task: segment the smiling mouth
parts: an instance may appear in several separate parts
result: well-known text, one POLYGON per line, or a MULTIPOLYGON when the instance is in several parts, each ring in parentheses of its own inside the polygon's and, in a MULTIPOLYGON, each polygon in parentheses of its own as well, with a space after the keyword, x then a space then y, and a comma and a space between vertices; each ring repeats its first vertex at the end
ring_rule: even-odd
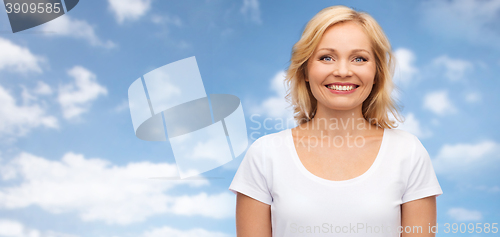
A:
POLYGON ((359 85, 338 85, 330 84, 332 85, 328 85, 324 86, 332 90, 341 91, 350 91, 359 87, 359 85))

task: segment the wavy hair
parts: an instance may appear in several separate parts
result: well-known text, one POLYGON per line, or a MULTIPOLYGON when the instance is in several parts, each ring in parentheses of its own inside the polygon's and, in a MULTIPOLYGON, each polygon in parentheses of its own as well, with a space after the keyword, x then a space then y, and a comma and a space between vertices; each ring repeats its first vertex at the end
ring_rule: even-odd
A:
POLYGON ((369 15, 363 12, 359 12, 344 6, 332 6, 322 10, 313 17, 307 24, 299 41, 294 45, 292 50, 290 64, 286 72, 285 83, 288 89, 285 98, 293 108, 294 114, 294 118, 299 125, 308 122, 314 117, 317 107, 317 101, 311 91, 309 83, 305 81, 307 74, 307 62, 313 54, 325 31, 330 27, 338 23, 350 21, 358 23, 364 30, 370 39, 375 58, 376 66, 375 83, 370 94, 363 103, 362 108, 363 117, 372 124, 376 125, 383 128, 393 128, 397 127, 396 122, 389 119, 390 112, 396 120, 402 122, 403 118, 399 113, 397 106, 391 95, 392 90, 396 89, 392 81, 394 69, 394 61, 390 44, 382 29, 376 21, 369 15))

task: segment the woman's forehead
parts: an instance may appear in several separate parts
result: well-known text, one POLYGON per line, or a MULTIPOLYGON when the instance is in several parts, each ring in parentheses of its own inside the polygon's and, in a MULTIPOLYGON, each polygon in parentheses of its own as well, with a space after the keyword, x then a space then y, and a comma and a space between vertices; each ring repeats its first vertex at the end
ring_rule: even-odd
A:
POLYGON ((334 25, 329 27, 324 33, 316 49, 328 48, 333 49, 336 51, 340 51, 365 50, 371 53, 371 41, 369 36, 365 32, 363 28, 358 24, 354 22, 351 21, 347 22, 338 23, 334 25))

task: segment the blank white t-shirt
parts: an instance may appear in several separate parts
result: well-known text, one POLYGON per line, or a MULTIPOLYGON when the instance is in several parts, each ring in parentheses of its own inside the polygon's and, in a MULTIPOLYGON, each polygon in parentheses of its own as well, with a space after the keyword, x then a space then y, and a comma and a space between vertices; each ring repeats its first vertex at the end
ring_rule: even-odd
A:
MULTIPOLYGON (((251 145, 241 163, 229 188, 234 193, 239 192, 271 206, 272 232, 274 237, 295 236, 399 236, 401 221, 400 205, 406 202, 443 193, 436 177, 429 155, 417 137, 405 131, 396 129, 384 129, 381 146, 373 164, 365 173, 352 179, 340 181, 333 181, 321 178, 311 173, 304 167, 297 154, 292 136, 291 128, 282 131, 260 137, 251 145)), ((430 226, 422 226, 422 231, 427 231, 430 226)))

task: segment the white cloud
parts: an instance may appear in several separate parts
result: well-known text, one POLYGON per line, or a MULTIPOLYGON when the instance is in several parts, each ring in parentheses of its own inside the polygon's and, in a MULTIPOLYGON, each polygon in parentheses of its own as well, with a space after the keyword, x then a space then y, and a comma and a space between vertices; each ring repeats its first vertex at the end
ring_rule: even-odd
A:
POLYGON ((422 2, 420 9, 422 14, 421 20, 424 27, 437 35, 452 39, 465 40, 473 44, 479 44, 500 49, 500 28, 495 27, 500 19, 499 15, 500 9, 500 1, 494 0, 477 1, 473 0, 434 0, 422 2))
POLYGON ((406 86, 411 83, 410 82, 414 80, 416 76, 419 71, 414 64, 416 59, 415 55, 411 50, 404 48, 398 48, 394 53, 396 60, 396 68, 394 76, 394 83, 399 84, 406 86))
POLYGON ((205 230, 206 229, 197 228, 189 230, 182 230, 176 229, 169 227, 160 227, 162 228, 158 228, 148 231, 141 235, 141 237, 196 237, 228 237, 231 236, 220 232, 213 232, 205 230))
POLYGON ((272 91, 276 93, 279 97, 283 97, 286 95, 286 91, 285 82, 284 82, 286 74, 285 71, 281 71, 277 73, 276 73, 274 77, 272 78, 270 87, 272 91))
POLYGON ((129 104, 128 100, 123 100, 120 104, 116 105, 113 110, 118 113, 129 109, 129 104))
POLYGON ((31 103, 36 100, 36 97, 32 95, 24 85, 20 85, 20 86, 22 89, 21 96, 22 100, 22 104, 27 104, 31 103))
POLYGON ((286 93, 285 84, 284 86, 285 73, 284 71, 280 71, 272 78, 270 88, 274 94, 272 97, 268 98, 261 103, 267 115, 274 117, 287 117, 289 114, 289 110, 284 109, 288 106, 288 104, 285 99, 286 93))
POLYGON ((445 71, 445 77, 449 79, 451 81, 455 81, 465 79, 466 73, 471 71, 475 68, 474 67, 472 63, 468 61, 459 59, 453 59, 449 57, 446 55, 434 59, 433 64, 435 67, 442 68, 444 67, 445 71))
POLYGON ((75 212, 84 221, 103 221, 109 224, 119 224, 123 225, 143 221, 151 216, 163 214, 190 216, 196 215, 212 218, 234 217, 235 199, 228 193, 209 195, 203 193, 192 196, 171 196, 166 192, 181 186, 198 187, 210 184, 206 179, 192 180, 177 180, 173 182, 151 179, 151 177, 178 177, 178 171, 174 164, 163 163, 155 164, 148 162, 130 163, 124 166, 114 165, 105 160, 95 158, 91 159, 86 158, 82 155, 69 152, 64 155, 60 161, 50 160, 27 153, 22 153, 7 164, 0 166, 0 176, 4 180, 21 181, 12 186, 0 188, 0 208, 9 209, 23 208, 34 205, 53 214, 75 212))
POLYGON ((15 237, 19 236, 20 237, 28 235, 29 236, 38 236, 40 232, 37 232, 25 233, 24 227, 21 223, 13 221, 2 219, 0 219, 0 236, 11 236, 15 237))
POLYGON ((14 97, 4 88, 0 85, 0 136, 4 135, 9 136, 22 136, 28 133, 31 129, 39 127, 58 128, 58 121, 55 117, 45 114, 47 113, 46 109, 40 105, 35 103, 31 103, 32 97, 24 91, 24 96, 25 103, 19 106, 14 97))
POLYGON ((133 21, 138 19, 148 12, 150 8, 151 4, 151 0, 108 0, 109 8, 115 16, 116 21, 121 24, 127 20, 133 21))
POLYGON ((37 55, 32 54, 28 48, 20 46, 6 39, 0 37, 0 70, 6 70, 14 72, 21 73, 34 72, 41 73, 42 71, 40 64, 46 60, 42 57, 37 55))
POLYGON ((244 15, 250 18, 250 20, 258 24, 262 23, 262 21, 260 15, 259 1, 257 0, 243 0, 243 5, 241 9, 240 10, 244 15))
POLYGON ((471 93, 467 93, 465 97, 466 102, 470 103, 474 103, 479 102, 483 99, 482 98, 480 94, 476 92, 469 92, 471 93))
POLYGON ((182 22, 180 18, 175 16, 161 15, 156 15, 156 14, 151 16, 151 21, 156 24, 170 24, 174 25, 178 27, 181 27, 183 23, 182 22))
POLYGON ((452 145, 446 144, 442 146, 433 162, 434 167, 437 173, 438 173, 454 176, 452 175, 461 176, 471 173, 475 173, 482 172, 500 161, 500 145, 492 140, 487 140, 475 144, 461 143, 452 145))
POLYGON ((38 97, 43 96, 51 95, 52 93, 52 88, 47 84, 41 81, 38 81, 36 87, 32 89, 28 89, 25 85, 19 85, 22 89, 21 97, 22 97, 23 104, 32 104, 34 103, 45 104, 45 101, 39 100, 40 98, 38 97))
POLYGON ((85 40, 93 46, 98 46, 108 48, 112 48, 116 46, 113 42, 109 40, 105 41, 101 40, 96 34, 93 26, 83 20, 73 19, 67 15, 63 15, 43 25, 42 28, 44 31, 48 31, 47 36, 62 36, 85 40))
POLYGON ((274 120, 282 120, 285 126, 289 125, 296 126, 295 121, 293 121, 293 112, 292 108, 285 98, 286 94, 286 88, 284 83, 285 75, 285 71, 280 71, 273 77, 270 84, 270 88, 273 93, 271 96, 263 100, 260 104, 256 106, 252 106, 250 110, 253 115, 261 115, 255 118, 262 118, 262 116, 266 116, 274 120))
POLYGON ((58 101, 60 104, 63 111, 63 116, 67 119, 75 118, 88 111, 91 105, 91 102, 98 98, 101 95, 107 95, 107 89, 101 85, 97 83, 96 76, 90 71, 80 66, 76 66, 68 71, 68 75, 74 78, 75 82, 61 86, 59 89, 58 101))
MULTIPOLYGON (((409 114, 405 116, 405 120, 404 123, 398 123, 398 129, 404 130, 416 136, 420 139, 428 138, 428 137, 432 136, 432 132, 431 131, 427 129, 422 127, 419 120, 417 119, 413 113, 409 113, 409 114)), ((391 119, 394 119, 391 113, 391 119)))
POLYGON ((38 81, 37 83, 37 87, 35 88, 33 92, 38 95, 51 95, 53 92, 51 87, 47 84, 41 81, 38 81))
POLYGON ((75 236, 51 231, 43 232, 25 227, 22 223, 16 221, 5 219, 0 219, 0 237, 77 237, 75 236))
POLYGON ((495 193, 500 192, 500 187, 495 185, 495 186, 480 185, 475 187, 478 191, 479 190, 484 191, 490 193, 495 193))
POLYGON ((450 217, 459 222, 472 221, 479 221, 482 219, 482 215, 480 211, 470 210, 463 208, 450 208, 447 213, 450 217))
POLYGON ((448 92, 444 90, 440 91, 437 91, 431 92, 425 95, 423 107, 430 110, 436 114, 439 115, 445 115, 454 113, 458 110, 456 108, 451 101, 448 96, 448 92))
POLYGON ((267 98, 261 105, 265 111, 266 114, 271 117, 277 118, 288 117, 289 111, 285 109, 289 105, 285 100, 284 98, 273 96, 274 97, 267 98))
POLYGON ((184 215, 189 216, 198 215, 215 218, 223 218, 230 217, 234 216, 235 198, 231 193, 228 192, 210 196, 205 193, 201 193, 197 195, 193 196, 189 196, 185 195, 176 198, 176 202, 172 207, 172 212, 179 215, 184 215))

